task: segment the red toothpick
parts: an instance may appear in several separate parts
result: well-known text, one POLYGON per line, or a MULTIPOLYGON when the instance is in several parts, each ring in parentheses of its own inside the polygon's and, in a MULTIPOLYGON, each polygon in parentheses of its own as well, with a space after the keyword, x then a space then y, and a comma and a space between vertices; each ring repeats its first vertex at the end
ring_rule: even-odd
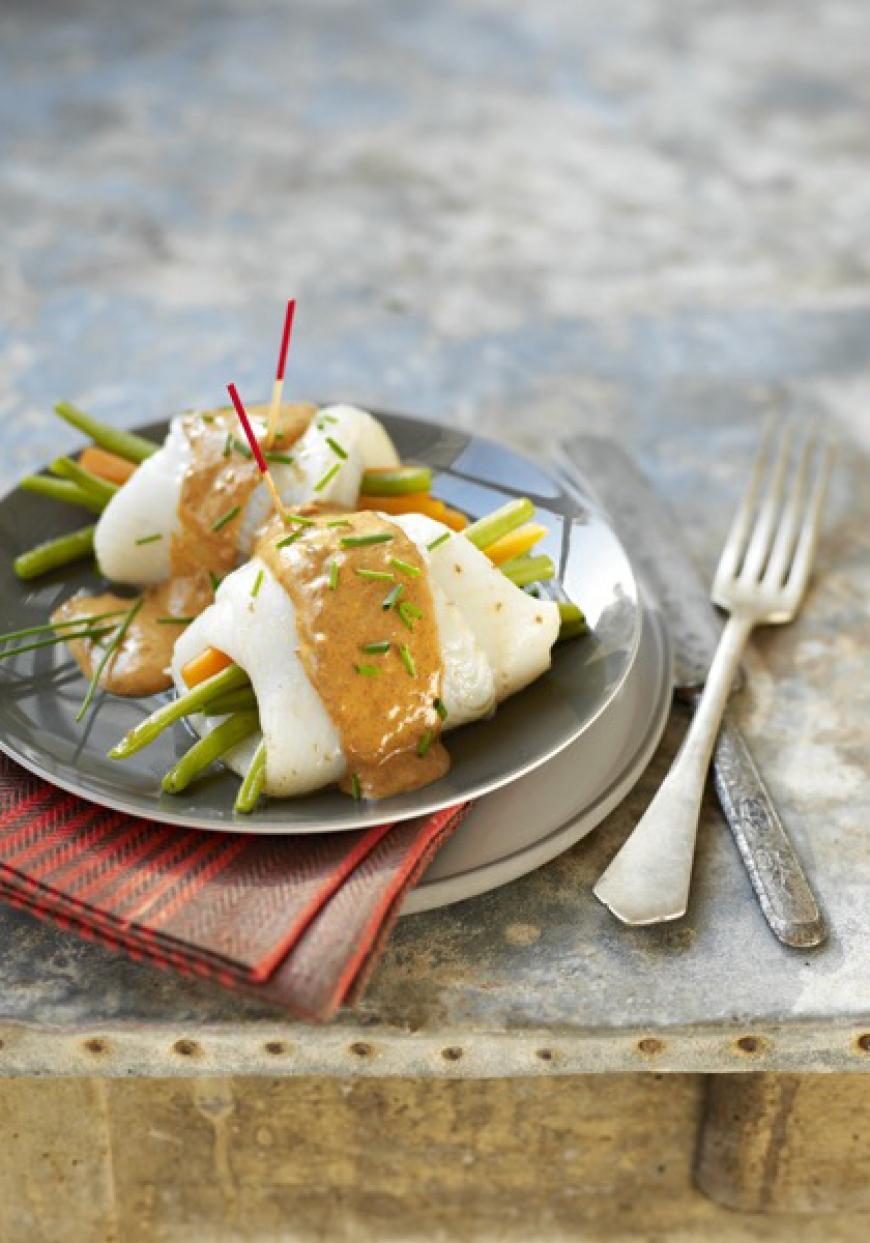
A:
POLYGON ((287 304, 286 312, 274 383, 273 388, 265 442, 267 449, 271 447, 276 435, 278 419, 283 390, 285 372, 296 302, 291 298, 287 304))
POLYGON ((255 435, 248 416, 234 383, 229 383, 228 388, 229 394, 258 467, 269 489, 273 503, 280 517, 284 519, 286 512, 263 453, 255 435))

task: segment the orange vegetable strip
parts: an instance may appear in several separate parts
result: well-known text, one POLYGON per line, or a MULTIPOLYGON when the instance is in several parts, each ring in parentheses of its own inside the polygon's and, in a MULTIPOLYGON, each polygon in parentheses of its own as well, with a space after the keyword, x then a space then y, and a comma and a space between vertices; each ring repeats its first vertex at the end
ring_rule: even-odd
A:
POLYGON ((186 685, 191 689, 234 663, 231 658, 216 648, 207 648, 202 653, 183 666, 181 672, 186 685))
POLYGON ((469 524, 469 520, 465 514, 457 510, 450 508, 445 505, 442 513, 439 519, 446 525, 456 531, 463 531, 469 524))
POLYGON ((486 554, 494 564, 499 565, 515 557, 525 554, 541 539, 547 535, 547 528, 537 523, 527 523, 497 540, 485 549, 486 554))
POLYGON ((79 465, 84 469, 104 480, 119 485, 124 484, 136 470, 137 464, 97 446, 89 446, 80 453, 79 460, 79 465))

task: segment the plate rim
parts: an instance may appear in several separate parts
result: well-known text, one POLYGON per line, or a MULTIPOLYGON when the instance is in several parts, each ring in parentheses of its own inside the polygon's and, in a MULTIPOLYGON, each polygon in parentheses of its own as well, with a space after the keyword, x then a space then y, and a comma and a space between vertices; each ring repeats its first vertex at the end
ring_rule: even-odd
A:
POLYGON ((400 917, 408 917, 447 907, 493 891, 534 872, 574 846, 597 828, 628 796, 640 780, 654 757, 668 724, 673 708, 673 675, 674 649, 664 616, 651 598, 645 598, 644 609, 662 654, 656 712, 631 758, 589 804, 578 809, 564 822, 527 846, 471 868, 457 876, 431 881, 427 889, 425 875, 407 896, 400 912, 400 917), (442 898, 438 894, 453 886, 467 887, 467 891, 442 898), (536 858, 526 866, 527 857, 533 854, 536 858))
MULTIPOLYGON (((420 816, 432 814, 468 800, 482 798, 519 780, 549 762, 578 740, 584 732, 596 723, 621 691, 637 659, 643 627, 641 587, 631 560, 608 516, 595 499, 580 489, 569 490, 549 463, 543 463, 510 445, 429 419, 372 406, 364 407, 377 418, 386 418, 437 432, 455 431, 473 444, 509 453, 533 466, 559 487, 559 493, 593 515, 604 527, 623 555, 633 589, 636 618, 625 667, 605 697, 575 736, 563 742, 548 754, 532 759, 506 777, 491 780, 458 797, 455 791, 427 802, 424 808, 389 810, 387 801, 368 804, 366 815, 348 813, 341 821, 310 828, 292 821, 260 823, 240 818, 225 822, 205 821, 201 815, 165 807, 155 791, 153 807, 144 808, 126 799, 122 793, 95 793, 89 785, 54 772, 40 757, 34 759, 9 744, 5 736, 0 736, 0 750, 16 763, 55 786, 97 805, 140 819, 205 832, 240 833, 257 836, 267 836, 360 831, 390 819, 397 823, 420 816)), ((173 417, 142 423, 132 430, 141 434, 164 432, 173 417)), ((11 501, 21 489, 16 485, 0 497, 1 504, 11 501)))

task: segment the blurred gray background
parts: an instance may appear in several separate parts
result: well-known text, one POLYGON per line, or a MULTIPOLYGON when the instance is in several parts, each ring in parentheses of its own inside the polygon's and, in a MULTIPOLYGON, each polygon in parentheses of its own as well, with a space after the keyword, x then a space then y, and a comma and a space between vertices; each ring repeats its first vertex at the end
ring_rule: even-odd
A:
POLYGON ((64 436, 48 410, 62 396, 123 424, 141 422, 190 405, 220 403, 231 378, 250 399, 268 394, 284 299, 300 299, 288 387, 294 395, 351 399, 472 426, 534 448, 579 426, 622 435, 691 502, 684 476, 713 427, 719 440, 711 473, 721 479, 732 456, 748 453, 758 412, 773 405, 820 413, 870 443, 870 177, 868 173, 870 8, 865 1, 545 0, 518 6, 499 0, 297 0, 287 3, 183 0, 5 3, 0 9, 0 408, 4 482, 47 459, 64 436))

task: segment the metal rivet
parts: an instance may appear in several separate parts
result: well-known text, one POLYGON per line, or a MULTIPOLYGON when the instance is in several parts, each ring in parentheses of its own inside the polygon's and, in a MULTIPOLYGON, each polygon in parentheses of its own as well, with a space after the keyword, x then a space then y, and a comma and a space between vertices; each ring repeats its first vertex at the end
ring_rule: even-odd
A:
POLYGON ((265 1052, 271 1055, 278 1056, 287 1052, 288 1048, 287 1044, 282 1041, 269 1041, 264 1044, 265 1052))
POLYGON ((96 1055, 101 1055, 108 1052, 108 1044, 104 1039, 95 1037, 89 1039, 84 1042, 84 1048, 89 1052, 96 1055))
POLYGON ((745 1036, 738 1039, 735 1043, 736 1048, 740 1053, 748 1055, 753 1055, 761 1053, 765 1051, 766 1043, 764 1040, 753 1036, 745 1036))
POLYGON ((463 1051, 461 1048, 454 1046, 443 1048, 441 1054, 444 1059, 450 1061, 457 1061, 461 1059, 463 1055, 463 1051))
POLYGON ((202 1051, 200 1045, 195 1041, 188 1039, 180 1039, 173 1044, 173 1050, 176 1054, 186 1057, 192 1057, 200 1055, 202 1051))
POLYGON ((536 1051, 536 1057, 540 1060, 548 1062, 552 1061, 554 1058, 554 1051, 548 1048, 541 1048, 536 1051))
POLYGON ((367 1057, 371 1055, 373 1051, 372 1046, 364 1042, 355 1042, 350 1047, 350 1052, 359 1057, 367 1057))
POLYGON ((654 1056, 661 1053, 664 1049, 664 1042, 656 1038, 650 1037, 646 1037, 638 1041, 637 1045, 638 1051, 647 1056, 654 1056))
POLYGON ((856 1045, 859 1050, 866 1053, 870 1053, 870 1033, 864 1033, 856 1038, 856 1045))

